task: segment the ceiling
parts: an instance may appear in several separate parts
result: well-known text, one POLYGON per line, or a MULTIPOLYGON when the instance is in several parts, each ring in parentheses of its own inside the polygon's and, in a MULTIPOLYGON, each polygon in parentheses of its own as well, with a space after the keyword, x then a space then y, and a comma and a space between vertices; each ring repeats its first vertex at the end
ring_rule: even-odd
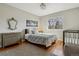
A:
POLYGON ((46 5, 46 9, 44 9, 44 10, 40 8, 40 4, 42 3, 5 3, 9 5, 17 8, 25 11, 33 14, 39 16, 43 16, 53 13, 65 10, 73 8, 79 7, 79 3, 45 3, 46 5))

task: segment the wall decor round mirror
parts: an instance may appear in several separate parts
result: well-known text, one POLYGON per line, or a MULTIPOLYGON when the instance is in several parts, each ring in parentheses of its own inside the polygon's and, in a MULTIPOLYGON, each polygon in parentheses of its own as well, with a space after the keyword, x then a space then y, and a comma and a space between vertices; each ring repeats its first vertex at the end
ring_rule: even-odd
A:
POLYGON ((14 30, 16 29, 17 22, 12 16, 12 18, 8 20, 9 29, 14 30))

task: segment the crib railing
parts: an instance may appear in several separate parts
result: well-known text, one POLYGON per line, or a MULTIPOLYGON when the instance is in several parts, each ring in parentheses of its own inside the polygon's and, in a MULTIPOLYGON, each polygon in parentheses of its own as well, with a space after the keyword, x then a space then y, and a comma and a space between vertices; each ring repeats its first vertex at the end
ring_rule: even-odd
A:
POLYGON ((63 31, 63 41, 64 45, 79 45, 79 30, 67 30, 63 31))

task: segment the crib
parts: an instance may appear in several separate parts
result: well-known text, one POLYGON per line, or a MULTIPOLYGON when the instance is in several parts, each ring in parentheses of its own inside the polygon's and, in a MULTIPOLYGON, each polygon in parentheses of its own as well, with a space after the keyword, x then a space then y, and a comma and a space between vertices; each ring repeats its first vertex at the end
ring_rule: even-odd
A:
POLYGON ((65 30, 64 32, 63 30, 63 35, 64 45, 79 45, 79 30, 65 30))
POLYGON ((64 54, 68 56, 68 55, 71 56, 76 56, 74 55, 79 56, 79 50, 78 52, 79 48, 79 30, 64 30, 63 33, 63 41, 64 45, 63 43, 64 49, 64 54))

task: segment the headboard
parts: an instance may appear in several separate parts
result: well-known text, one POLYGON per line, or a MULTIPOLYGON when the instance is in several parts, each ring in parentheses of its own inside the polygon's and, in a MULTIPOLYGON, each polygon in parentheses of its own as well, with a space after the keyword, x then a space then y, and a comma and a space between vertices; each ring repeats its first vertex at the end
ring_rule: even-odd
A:
POLYGON ((25 34, 29 33, 33 34, 38 33, 36 29, 25 29, 25 34))
POLYGON ((25 29, 25 34, 29 33, 29 30, 27 29, 25 29))

